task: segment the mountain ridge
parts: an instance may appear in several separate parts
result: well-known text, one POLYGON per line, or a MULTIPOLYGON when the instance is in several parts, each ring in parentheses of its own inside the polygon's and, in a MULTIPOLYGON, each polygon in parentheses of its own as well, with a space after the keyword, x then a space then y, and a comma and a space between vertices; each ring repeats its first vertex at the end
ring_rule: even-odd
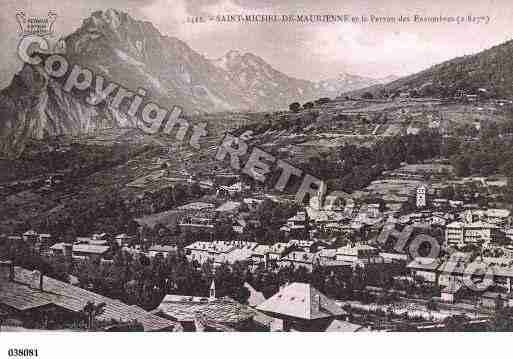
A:
POLYGON ((402 77, 385 85, 379 84, 349 92, 346 95, 357 96, 369 91, 376 96, 389 95, 395 95, 399 92, 415 92, 418 96, 435 97, 454 97, 459 92, 476 93, 483 88, 489 97, 509 97, 513 96, 513 51, 513 40, 509 40, 471 55, 460 56, 434 65, 414 74, 402 77))
MULTIPOLYGON (((94 73, 133 91, 142 88, 146 90, 146 98, 169 109, 176 105, 181 106, 186 113, 237 111, 268 111, 286 109, 291 102, 303 103, 324 96, 338 96, 338 90, 324 91, 318 83, 291 77, 277 70, 259 56, 234 50, 228 52, 224 60, 212 61, 194 50, 186 43, 176 37, 164 35, 150 22, 134 19, 128 13, 108 9, 91 13, 75 31, 63 38, 67 62, 88 68, 94 73)), ((26 65, 13 77, 9 86, 0 92, 0 141, 0 153, 9 157, 19 156, 28 138, 39 138, 64 134, 76 135, 104 127, 135 126, 135 120, 103 104, 92 106, 82 98, 63 92, 58 83, 46 75, 41 65, 26 65)))

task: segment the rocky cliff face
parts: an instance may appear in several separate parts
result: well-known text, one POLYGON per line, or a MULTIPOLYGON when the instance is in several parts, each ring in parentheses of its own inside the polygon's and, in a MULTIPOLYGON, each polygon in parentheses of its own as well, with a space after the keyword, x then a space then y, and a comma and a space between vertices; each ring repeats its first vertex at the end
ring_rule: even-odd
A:
POLYGON ((14 158, 20 155, 28 138, 42 138, 62 134, 75 135, 88 132, 95 129, 134 125, 131 121, 122 114, 106 106, 90 106, 84 99, 78 98, 62 90, 62 86, 49 77, 41 67, 37 66, 25 65, 21 71, 15 75, 9 87, 0 92, 0 152, 3 157, 14 158))

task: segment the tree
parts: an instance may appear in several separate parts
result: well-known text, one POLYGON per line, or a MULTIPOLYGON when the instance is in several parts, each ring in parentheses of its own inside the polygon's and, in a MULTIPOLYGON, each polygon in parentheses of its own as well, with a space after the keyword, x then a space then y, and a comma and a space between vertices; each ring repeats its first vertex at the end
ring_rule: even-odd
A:
POLYGON ((87 329, 91 331, 94 327, 94 322, 96 317, 104 313, 105 309, 106 303, 103 302, 98 304, 94 304, 93 302, 89 301, 87 303, 82 310, 82 312, 85 317, 87 321, 87 329))
POLYGON ((374 97, 374 95, 373 94, 369 92, 366 92, 362 94, 362 98, 365 99, 373 99, 374 97))
POLYGON ((511 308, 504 308, 501 306, 497 307, 497 305, 493 317, 492 316, 491 328, 494 331, 502 331, 509 332, 513 331, 513 312, 511 308))
POLYGON ((303 109, 312 109, 314 107, 314 103, 312 102, 307 102, 303 104, 303 109))
POLYGON ((438 305, 436 301, 432 299, 426 304, 427 309, 431 311, 437 311, 438 309, 438 305))
POLYGON ((291 112, 295 112, 296 113, 300 111, 301 107, 300 103, 298 102, 294 102, 289 105, 289 109, 291 112))

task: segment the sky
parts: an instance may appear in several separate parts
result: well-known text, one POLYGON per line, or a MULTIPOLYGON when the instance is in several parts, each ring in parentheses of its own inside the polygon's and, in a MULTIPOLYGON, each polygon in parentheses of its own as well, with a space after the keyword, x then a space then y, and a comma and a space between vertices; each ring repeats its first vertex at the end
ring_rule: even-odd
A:
POLYGON ((459 56, 472 54, 511 39, 513 26, 513 1, 509 0, 432 0, 428 1, 404 0, 201 0, 0 0, 0 46, 4 51, 0 51, 0 87, 5 87, 19 65, 15 52, 19 35, 15 15, 17 10, 23 10, 29 16, 45 16, 49 10, 55 10, 59 16, 54 27, 60 35, 71 33, 94 11, 112 8, 127 12, 136 19, 151 21, 162 34, 180 38, 195 50, 209 58, 218 58, 230 50, 253 53, 261 57, 278 70, 295 77, 315 81, 336 77, 342 72, 377 78, 392 75, 401 76, 417 72, 437 63, 459 56), (196 24, 187 22, 188 18, 196 16, 214 16, 232 14, 267 14, 271 15, 296 14, 325 14, 375 17, 424 16, 489 16, 489 23, 436 24, 406 23, 311 23, 303 24, 269 23, 225 23, 211 22, 196 24))

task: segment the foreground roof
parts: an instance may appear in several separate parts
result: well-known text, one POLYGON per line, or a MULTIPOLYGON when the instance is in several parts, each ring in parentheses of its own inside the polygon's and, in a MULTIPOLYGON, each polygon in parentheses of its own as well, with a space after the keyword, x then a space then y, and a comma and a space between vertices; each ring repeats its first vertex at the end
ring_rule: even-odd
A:
POLYGON ((306 320, 310 320, 340 316, 347 313, 331 299, 327 297, 308 283, 292 283, 258 306, 257 309, 266 312, 288 316, 306 320))
POLYGON ((136 320, 143 325, 145 331, 156 331, 175 328, 180 325, 175 322, 159 317, 148 312, 139 307, 128 305, 120 301, 103 296, 64 282, 45 276, 43 283, 43 291, 39 290, 39 279, 34 276, 32 271, 19 267, 15 267, 15 280, 12 282, 0 277, 0 303, 7 306, 21 311, 40 307, 52 304, 77 313, 81 311, 88 302, 101 303, 106 303, 105 309, 104 313, 97 317, 100 320, 112 320, 126 321, 136 320))
POLYGON ((369 328, 360 325, 337 319, 336 319, 331 322, 331 323, 327 328, 325 331, 328 332, 366 332, 370 331, 369 328))
POLYGON ((229 324, 235 324, 252 318, 255 314, 255 310, 248 307, 228 298, 223 298, 212 300, 205 297, 197 297, 178 295, 166 295, 160 304, 157 310, 174 319, 181 322, 194 321, 197 312, 201 313, 205 319, 213 322, 229 324))

